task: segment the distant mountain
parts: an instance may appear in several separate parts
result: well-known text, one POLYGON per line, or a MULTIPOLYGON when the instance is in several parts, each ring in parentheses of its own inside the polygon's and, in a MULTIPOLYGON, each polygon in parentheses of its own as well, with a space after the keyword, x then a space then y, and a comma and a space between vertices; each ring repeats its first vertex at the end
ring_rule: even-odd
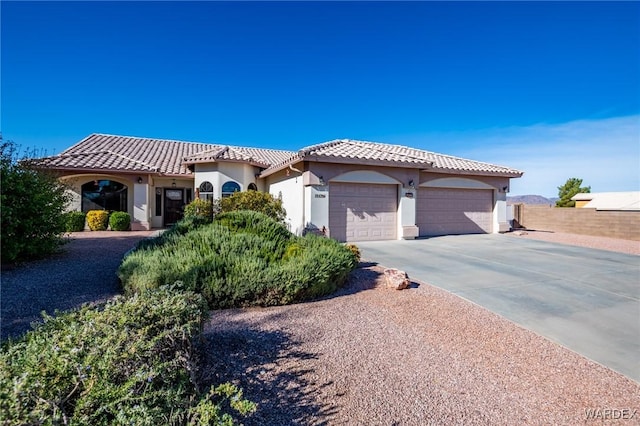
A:
POLYGON ((548 198, 538 195, 522 195, 518 196, 507 196, 507 204, 518 204, 523 203, 521 204, 540 205, 555 205, 556 198, 548 198))

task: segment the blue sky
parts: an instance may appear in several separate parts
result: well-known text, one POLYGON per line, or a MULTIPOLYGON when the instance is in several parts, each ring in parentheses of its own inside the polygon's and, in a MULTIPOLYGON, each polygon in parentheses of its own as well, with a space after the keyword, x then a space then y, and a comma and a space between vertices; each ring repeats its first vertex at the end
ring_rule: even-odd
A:
POLYGON ((526 174, 512 183, 512 194, 557 195, 557 187, 571 177, 579 177, 595 191, 640 190, 640 2, 470 2, 322 2, 1 2, 0 9, 2 24, 1 113, 3 137, 24 146, 56 154, 93 132, 297 150, 306 146, 340 137, 409 145, 424 149, 519 168, 526 174))

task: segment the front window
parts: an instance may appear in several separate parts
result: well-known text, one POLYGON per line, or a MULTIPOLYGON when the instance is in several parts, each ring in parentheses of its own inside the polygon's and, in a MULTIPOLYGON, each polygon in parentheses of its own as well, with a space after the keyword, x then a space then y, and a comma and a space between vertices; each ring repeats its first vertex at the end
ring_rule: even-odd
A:
POLYGON ((213 186, 210 182, 206 181, 205 181, 200 184, 199 189, 199 198, 203 200, 213 200, 213 186))
POLYGON ((82 211, 87 212, 90 210, 99 210, 120 211, 127 212, 127 186, 115 181, 109 180, 95 180, 84 184, 81 188, 82 194, 82 211))
POLYGON ((233 193, 238 192, 240 191, 240 187, 238 183, 231 181, 229 181, 222 185, 222 197, 228 197, 232 195, 233 193))

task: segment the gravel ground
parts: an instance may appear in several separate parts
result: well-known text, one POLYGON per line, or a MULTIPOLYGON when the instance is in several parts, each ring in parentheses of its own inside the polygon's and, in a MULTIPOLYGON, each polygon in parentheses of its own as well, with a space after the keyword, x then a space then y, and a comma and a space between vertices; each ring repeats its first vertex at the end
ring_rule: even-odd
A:
POLYGON ((126 232, 98 231, 71 233, 70 240, 63 248, 63 252, 48 259, 26 263, 11 269, 2 271, 0 290, 0 328, 2 341, 8 337, 21 335, 29 329, 31 322, 40 320, 42 310, 52 314, 57 310, 65 310, 78 307, 84 303, 104 301, 122 291, 115 273, 124 254, 141 239, 150 236, 153 231, 130 231, 126 232))
MULTIPOLYGON (((245 425, 337 425, 514 424, 592 424, 602 422, 587 419, 586 410, 627 410, 607 413, 629 416, 640 407, 640 385, 631 380, 443 290, 416 282, 410 290, 392 291, 377 285, 381 270, 373 264, 357 270, 346 288, 331 297, 314 302, 280 307, 214 311, 204 328, 202 381, 212 383, 230 380, 242 386, 247 397, 259 403, 259 411, 244 421, 245 425)), ((69 309, 87 302, 101 301, 119 292, 115 271, 123 254, 150 233, 86 233, 74 234, 63 255, 2 272, 1 300, 2 336, 22 334, 42 310, 69 309)), ((639 412, 623 424, 640 424, 639 412)))
MULTIPOLYGON (((281 307, 223 310, 213 312, 205 331, 207 357, 204 380, 210 383, 231 380, 243 387, 247 397, 259 403, 259 411, 245 421, 245 425, 311 425, 540 424, 588 424, 586 409, 617 409, 640 410, 640 385, 633 381, 443 290, 424 284, 414 284, 410 290, 394 291, 377 284, 380 268, 371 266, 358 270, 348 286, 336 295, 320 301, 281 307)), ((640 424, 640 413, 626 424, 640 424)))
POLYGON ((554 232, 544 231, 532 231, 527 230, 508 233, 506 235, 522 238, 534 239, 551 242, 578 246, 631 254, 640 255, 640 241, 628 240, 612 238, 554 232))

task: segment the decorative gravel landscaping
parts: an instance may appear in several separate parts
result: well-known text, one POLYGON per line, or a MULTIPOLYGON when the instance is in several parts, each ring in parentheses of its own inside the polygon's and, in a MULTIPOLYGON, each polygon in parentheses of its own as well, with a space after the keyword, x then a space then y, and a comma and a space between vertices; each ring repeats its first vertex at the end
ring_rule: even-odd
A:
MULTIPOLYGON (((635 382, 458 297, 424 283, 415 283, 409 290, 393 291, 378 284, 382 269, 371 263, 353 273, 346 287, 320 300, 285 306, 212 311, 199 344, 204 356, 199 362, 202 387, 229 381, 243 388, 245 398, 258 403, 258 411, 242 421, 247 425, 393 424, 406 425, 445 424, 588 424, 587 413, 596 410, 625 410, 627 416, 640 408, 640 385, 635 382)), ((104 300, 119 292, 115 273, 123 254, 150 233, 115 233, 111 231, 76 233, 65 254, 2 272, 2 337, 23 333, 42 310, 69 309, 86 302, 104 300)), ((638 424, 639 413, 627 424, 638 424)))
POLYGON ((70 233, 70 241, 63 246, 63 252, 47 259, 27 263, 2 271, 2 283, 0 287, 1 307, 1 335, 3 340, 10 336, 18 336, 29 329, 31 322, 41 320, 40 312, 45 311, 52 315, 55 310, 64 310, 80 307, 83 303, 103 301, 121 292, 116 272, 124 254, 142 239, 152 235, 154 231, 128 231, 124 232, 110 231, 89 231, 70 233))

